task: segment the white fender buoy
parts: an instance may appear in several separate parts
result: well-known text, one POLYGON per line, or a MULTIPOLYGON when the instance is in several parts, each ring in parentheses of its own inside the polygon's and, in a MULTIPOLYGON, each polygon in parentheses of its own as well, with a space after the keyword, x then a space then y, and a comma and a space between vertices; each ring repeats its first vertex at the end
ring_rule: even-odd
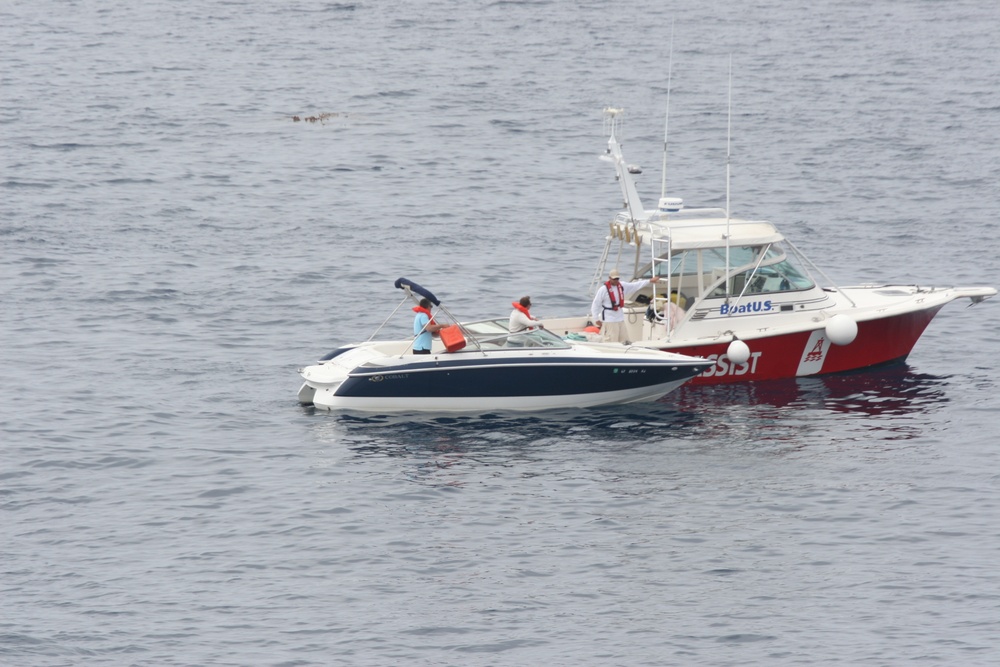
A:
POLYGON ((747 362, 750 357, 750 350, 747 344, 738 339, 734 339, 728 346, 726 355, 732 363, 739 365, 747 362))
POLYGON ((855 320, 844 314, 837 314, 830 319, 825 328, 830 341, 834 344, 841 346, 851 344, 855 339, 858 332, 858 326, 855 320))

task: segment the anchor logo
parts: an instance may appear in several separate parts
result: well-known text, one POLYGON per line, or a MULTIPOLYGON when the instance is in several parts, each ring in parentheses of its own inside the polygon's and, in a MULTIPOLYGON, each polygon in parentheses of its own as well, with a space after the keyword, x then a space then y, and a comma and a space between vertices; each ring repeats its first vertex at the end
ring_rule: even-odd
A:
POLYGON ((823 356, 823 350, 824 338, 819 338, 814 347, 804 358, 802 363, 814 362, 822 360, 823 356))

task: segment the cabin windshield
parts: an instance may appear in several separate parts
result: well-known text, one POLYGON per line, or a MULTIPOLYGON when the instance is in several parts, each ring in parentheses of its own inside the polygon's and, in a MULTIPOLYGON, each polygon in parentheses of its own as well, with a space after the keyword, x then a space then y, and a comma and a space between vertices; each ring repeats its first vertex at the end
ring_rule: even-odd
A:
MULTIPOLYGON (((729 252, 729 264, 730 268, 756 264, 761 247, 730 247, 729 252)), ((710 248, 702 251, 703 271, 707 273, 712 272, 723 273, 726 266, 726 253, 725 248, 710 248)), ((770 258, 780 256, 780 252, 768 246, 765 262, 770 258)))
MULTIPOLYGON (((815 286, 814 282, 800 266, 778 246, 767 245, 763 246, 734 246, 729 249, 729 266, 737 271, 730 276, 729 294, 751 293, 756 294, 785 291, 808 290, 815 286), (754 272, 759 260, 761 265, 754 272)), ((665 277, 669 276, 673 285, 679 286, 681 291, 697 294, 700 289, 708 289, 722 278, 726 267, 726 248, 714 247, 680 251, 673 254, 668 262, 665 257, 655 263, 656 276, 665 277)), ((727 293, 725 283, 721 283, 704 296, 709 297, 724 297, 727 293)), ((648 279, 653 275, 653 267, 646 265, 638 277, 648 279)))
MULTIPOLYGON (((701 261, 700 272, 709 273, 717 271, 720 276, 726 265, 726 254, 724 248, 709 248, 697 250, 687 250, 674 253, 668 262, 659 260, 656 264, 656 275, 663 277, 669 275, 673 277, 682 276, 690 276, 699 273, 699 254, 701 261)), ((761 247, 730 247, 730 267, 738 267, 755 264, 761 247)), ((783 253, 776 249, 769 247, 764 262, 782 257, 783 253)), ((649 279, 652 275, 652 269, 648 264, 639 277, 649 279)))
MULTIPOLYGON (((672 255, 669 262, 659 260, 656 264, 656 275, 663 277, 668 276, 693 275, 697 273, 698 261, 697 253, 694 251, 682 251, 672 255)), ((639 277, 646 279, 652 277, 652 269, 648 264, 639 277)))
MULTIPOLYGON (((760 294, 789 291, 806 290, 814 288, 814 282, 797 266, 792 262, 791 258, 787 257, 780 261, 772 264, 760 266, 756 271, 750 269, 733 274, 729 280, 729 294, 736 296, 743 294, 760 294)), ((723 282, 711 292, 710 297, 726 297, 726 286, 723 282)))

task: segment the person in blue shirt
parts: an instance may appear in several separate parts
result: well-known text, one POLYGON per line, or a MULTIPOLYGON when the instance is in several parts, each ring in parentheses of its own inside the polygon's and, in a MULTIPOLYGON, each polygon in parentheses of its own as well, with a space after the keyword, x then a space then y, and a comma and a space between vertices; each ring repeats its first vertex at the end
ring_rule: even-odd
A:
POLYGON ((413 354, 431 354, 432 336, 446 326, 437 324, 433 319, 430 309, 432 303, 425 298, 420 301, 420 305, 412 309, 416 313, 413 326, 415 338, 413 345, 413 354))

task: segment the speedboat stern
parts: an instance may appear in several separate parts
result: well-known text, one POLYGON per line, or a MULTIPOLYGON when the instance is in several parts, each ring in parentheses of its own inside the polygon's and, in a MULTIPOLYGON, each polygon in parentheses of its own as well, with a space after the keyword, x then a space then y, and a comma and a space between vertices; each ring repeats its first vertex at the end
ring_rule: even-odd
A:
POLYGON ((348 370, 336 364, 322 363, 303 368, 298 370, 304 381, 298 393, 299 402, 304 405, 311 405, 316 403, 319 395, 330 396, 335 394, 337 389, 348 376, 348 370))

